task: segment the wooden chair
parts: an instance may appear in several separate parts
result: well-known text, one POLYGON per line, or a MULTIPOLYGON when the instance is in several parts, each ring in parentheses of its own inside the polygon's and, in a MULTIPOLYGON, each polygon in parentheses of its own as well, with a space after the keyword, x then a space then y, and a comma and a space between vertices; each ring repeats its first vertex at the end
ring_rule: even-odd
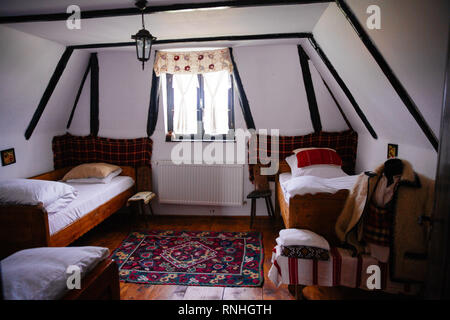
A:
POLYGON ((256 200, 261 198, 265 198, 266 208, 269 216, 273 219, 275 218, 275 214, 273 206, 271 200, 271 196, 272 192, 271 192, 267 176, 261 175, 260 165, 254 165, 253 168, 254 182, 255 186, 255 190, 247 195, 247 199, 251 199, 251 211, 250 228, 252 228, 255 215, 256 215, 256 200))

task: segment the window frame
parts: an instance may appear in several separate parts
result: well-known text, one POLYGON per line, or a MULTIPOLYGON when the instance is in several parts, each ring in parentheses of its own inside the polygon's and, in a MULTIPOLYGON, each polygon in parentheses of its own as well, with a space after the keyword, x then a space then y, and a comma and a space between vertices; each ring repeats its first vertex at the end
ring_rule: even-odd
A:
MULTIPOLYGON (((174 97, 173 78, 174 74, 165 73, 166 81, 166 102, 167 128, 166 142, 195 141, 201 141, 205 142, 216 141, 234 141, 234 135, 226 134, 212 135, 210 136, 205 134, 203 119, 203 112, 205 99, 204 90, 204 81, 203 74, 197 74, 199 86, 197 89, 197 123, 201 123, 201 139, 197 139, 198 134, 200 133, 188 135, 176 135, 173 131, 174 107, 174 97)), ((231 86, 228 90, 228 126, 229 130, 235 130, 235 116, 234 112, 235 98, 235 83, 233 74, 229 74, 229 78, 231 82, 231 86)))

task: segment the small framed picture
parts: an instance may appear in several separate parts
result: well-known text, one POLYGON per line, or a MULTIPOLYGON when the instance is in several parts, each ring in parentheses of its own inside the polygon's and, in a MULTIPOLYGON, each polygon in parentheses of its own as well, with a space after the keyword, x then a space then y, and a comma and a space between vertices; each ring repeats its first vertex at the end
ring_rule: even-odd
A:
POLYGON ((387 153, 387 157, 388 159, 395 158, 398 156, 398 145, 396 144, 388 144, 387 153))
POLYGON ((16 161, 15 155, 14 148, 9 149, 3 150, 1 152, 1 156, 2 166, 6 166, 15 163, 16 161))

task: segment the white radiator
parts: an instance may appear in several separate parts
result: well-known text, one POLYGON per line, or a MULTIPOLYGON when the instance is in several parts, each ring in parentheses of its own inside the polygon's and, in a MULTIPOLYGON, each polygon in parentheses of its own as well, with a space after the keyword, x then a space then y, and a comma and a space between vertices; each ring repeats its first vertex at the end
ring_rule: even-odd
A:
POLYGON ((237 206, 243 205, 243 165, 231 164, 218 165, 196 164, 184 164, 178 165, 174 164, 170 161, 157 161, 157 166, 158 196, 160 203, 200 205, 237 206))

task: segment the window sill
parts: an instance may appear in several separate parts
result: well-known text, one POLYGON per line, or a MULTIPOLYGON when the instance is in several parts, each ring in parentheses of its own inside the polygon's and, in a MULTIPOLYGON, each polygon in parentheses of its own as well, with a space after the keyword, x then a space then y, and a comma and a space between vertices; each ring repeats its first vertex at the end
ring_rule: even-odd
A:
POLYGON ((185 138, 181 138, 173 136, 168 134, 167 136, 166 134, 165 142, 236 142, 234 135, 230 140, 230 137, 225 137, 225 138, 218 136, 219 137, 214 137, 210 139, 205 139, 185 138))

